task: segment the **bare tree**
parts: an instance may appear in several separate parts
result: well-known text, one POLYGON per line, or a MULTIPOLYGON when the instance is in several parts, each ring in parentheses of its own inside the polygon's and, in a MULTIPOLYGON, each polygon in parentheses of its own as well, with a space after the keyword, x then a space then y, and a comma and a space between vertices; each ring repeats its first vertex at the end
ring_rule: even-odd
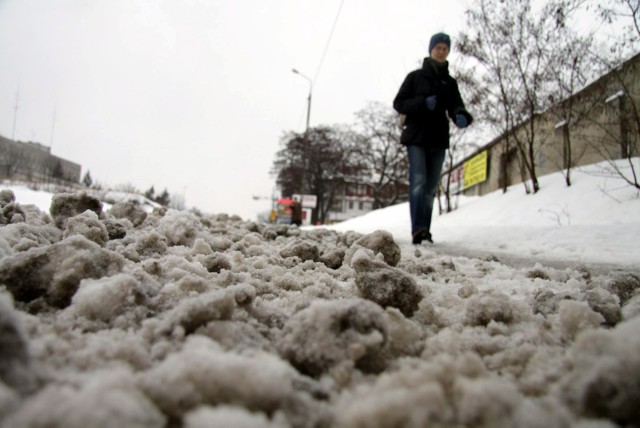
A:
POLYGON ((373 208, 376 209, 392 205, 406 199, 407 188, 408 166, 407 158, 404 147, 400 143, 400 131, 396 122, 396 114, 390 106, 379 102, 371 102, 364 108, 356 113, 358 129, 362 137, 360 143, 363 147, 362 151, 365 163, 371 174, 371 179, 368 184, 372 189, 374 201, 373 208))
POLYGON ((309 129, 306 135, 292 132, 286 133, 281 140, 282 148, 277 152, 271 173, 276 176, 276 182, 283 195, 290 195, 297 193, 309 193, 317 196, 317 208, 313 210, 311 220, 313 224, 318 221, 325 222, 330 209, 336 198, 344 188, 346 178, 360 177, 366 169, 362 161, 363 157, 361 146, 358 142, 358 136, 352 131, 335 127, 317 127, 309 129))
POLYGON ((586 120, 593 110, 593 104, 584 98, 578 100, 575 94, 584 87, 588 79, 593 77, 593 65, 591 52, 593 43, 592 35, 580 36, 568 31, 563 31, 564 37, 557 39, 547 69, 552 90, 548 95, 551 106, 549 113, 557 119, 556 129, 562 132, 562 143, 559 147, 562 161, 562 165, 557 165, 562 172, 567 186, 571 186, 571 176, 572 168, 576 166, 584 154, 586 145, 580 152, 576 152, 572 139, 573 135, 573 130, 586 120))
POLYGON ((593 101, 601 107, 599 113, 590 117, 592 124, 600 131, 588 137, 591 147, 599 153, 604 159, 608 160, 608 172, 612 175, 619 177, 632 186, 640 190, 640 181, 638 167, 633 160, 640 155, 640 95, 634 91, 631 85, 640 71, 635 63, 628 62, 625 66, 613 68, 609 73, 613 81, 608 87, 608 91, 602 93, 593 101), (617 160, 626 160, 624 168, 617 160))
MULTIPOLYGON (((508 2, 497 0, 476 0, 467 12, 467 30, 462 32, 459 49, 463 55, 479 64, 483 73, 478 82, 480 91, 485 94, 486 116, 506 139, 503 155, 505 162, 512 156, 512 142, 518 153, 518 160, 526 173, 533 192, 538 192, 539 186, 536 169, 537 152, 544 140, 539 128, 539 114, 549 106, 551 87, 548 70, 549 65, 553 59, 553 46, 563 28, 566 16, 578 2, 560 1, 550 2, 538 13, 533 10, 531 0, 508 2)), ((503 180, 504 190, 509 180, 506 175, 503 180)), ((527 193, 530 187, 524 182, 527 193)), ((508 174, 505 166, 503 173, 508 174)))
POLYGON ((633 82, 640 71, 634 61, 626 59, 633 55, 637 57, 640 46, 640 0, 613 0, 604 4, 596 4, 596 8, 601 16, 603 23, 611 29, 623 29, 616 38, 605 40, 606 49, 602 52, 594 53, 593 62, 599 72, 611 76, 613 83, 608 87, 608 91, 594 100, 604 111, 592 121, 601 131, 591 144, 608 162, 608 173, 620 177, 630 185, 640 189, 638 166, 632 160, 640 154, 640 96, 633 82), (625 167, 615 160, 626 159, 625 167))
POLYGON ((479 84, 475 73, 463 63, 456 62, 457 66, 453 71, 466 103, 475 115, 474 126, 470 128, 459 129, 454 127, 451 134, 450 144, 443 168, 443 172, 438 188, 438 205, 440 214, 453 211, 456 207, 452 201, 454 195, 462 190, 462 183, 457 181, 462 178, 462 167, 455 168, 457 164, 469 154, 480 147, 478 143, 486 138, 480 125, 484 123, 493 124, 493 116, 485 113, 484 109, 490 106, 484 101, 492 95, 488 93, 486 86, 479 84), (444 207, 441 199, 444 195, 444 207), (459 186, 454 186, 454 183, 459 183, 459 186))
POLYGON ((450 143, 450 147, 447 153, 443 170, 446 172, 442 174, 438 189, 438 206, 440 214, 451 212, 456 208, 452 202, 453 192, 457 193, 462 190, 461 175, 458 175, 461 170, 460 168, 453 169, 458 160, 457 155, 460 151, 461 147, 464 143, 465 130, 453 134, 450 143), (445 201, 444 207, 441 200, 442 195, 445 201), (460 185, 453 188, 453 183, 457 183, 460 185))
MULTIPOLYGON (((467 11, 468 30, 460 33, 458 49, 464 57, 470 60, 471 64, 467 66, 465 75, 474 77, 475 82, 471 87, 475 93, 478 100, 477 107, 478 112, 477 123, 487 123, 498 134, 505 136, 504 152, 509 152, 511 148, 509 129, 511 121, 511 111, 509 107, 509 94, 514 90, 509 67, 510 63, 502 48, 503 44, 501 40, 503 32, 496 24, 491 23, 494 19, 487 9, 493 7, 482 2, 475 2, 475 8, 467 11)), ((507 169, 502 169, 504 188, 506 192, 507 169)))
POLYGON ((640 0, 610 0, 606 2, 595 2, 595 7, 603 21, 610 26, 617 25, 621 22, 624 26, 622 39, 616 40, 616 44, 623 51, 632 52, 637 49, 638 42, 638 37, 640 34, 640 0))

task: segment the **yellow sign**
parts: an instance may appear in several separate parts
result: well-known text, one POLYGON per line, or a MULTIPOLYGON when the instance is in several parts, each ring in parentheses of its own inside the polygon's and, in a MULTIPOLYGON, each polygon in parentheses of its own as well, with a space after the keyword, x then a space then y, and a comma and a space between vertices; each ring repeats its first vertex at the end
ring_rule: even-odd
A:
POLYGON ((487 151, 485 150, 464 163, 464 180, 463 189, 466 189, 477 184, 484 182, 487 178, 487 151))

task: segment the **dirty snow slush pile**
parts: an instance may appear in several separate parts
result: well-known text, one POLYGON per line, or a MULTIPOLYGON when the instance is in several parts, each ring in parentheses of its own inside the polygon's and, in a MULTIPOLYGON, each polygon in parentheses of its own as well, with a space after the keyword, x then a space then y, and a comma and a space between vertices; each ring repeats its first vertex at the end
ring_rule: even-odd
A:
POLYGON ((6 189, 0 193, 0 426, 12 427, 421 427, 425 426, 580 427, 635 426, 640 420, 640 278, 632 274, 593 275, 585 265, 562 271, 541 266, 516 270, 496 260, 438 256, 427 247, 398 246, 386 231, 364 235, 323 230, 301 231, 296 226, 255 224, 224 215, 204 215, 172 210, 148 213, 127 202, 113 205, 106 213, 99 201, 82 193, 54 195, 49 214, 21 203, 6 189))

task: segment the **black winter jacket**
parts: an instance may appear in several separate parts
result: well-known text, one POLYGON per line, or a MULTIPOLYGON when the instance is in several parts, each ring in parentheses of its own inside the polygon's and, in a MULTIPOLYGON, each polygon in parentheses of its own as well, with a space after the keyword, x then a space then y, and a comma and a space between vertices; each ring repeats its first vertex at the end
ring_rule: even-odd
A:
POLYGON ((448 68, 446 64, 438 75, 435 69, 426 57, 421 68, 411 72, 406 77, 393 103, 393 107, 397 112, 406 116, 400 142, 404 145, 416 145, 436 149, 449 149, 449 123, 447 115, 453 120, 456 114, 461 113, 465 115, 470 125, 474 118, 466 110, 460 94, 456 80, 449 75, 448 68), (436 108, 432 111, 428 110, 425 103, 426 97, 436 95, 436 108))

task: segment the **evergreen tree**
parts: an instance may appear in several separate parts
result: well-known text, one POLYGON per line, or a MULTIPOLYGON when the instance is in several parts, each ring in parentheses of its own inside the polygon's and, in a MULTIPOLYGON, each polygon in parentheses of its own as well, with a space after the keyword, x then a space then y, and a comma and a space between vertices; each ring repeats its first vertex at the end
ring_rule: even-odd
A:
POLYGON ((151 188, 147 190, 144 194, 145 197, 151 200, 155 200, 155 191, 154 186, 151 186, 151 188))
POLYGON ((155 201, 160 204, 164 206, 168 206, 170 202, 170 196, 168 190, 165 188, 162 193, 158 196, 156 197, 155 201))
POLYGON ((86 187, 91 187, 93 183, 93 180, 91 176, 89 169, 85 174, 82 180, 82 184, 86 187))

